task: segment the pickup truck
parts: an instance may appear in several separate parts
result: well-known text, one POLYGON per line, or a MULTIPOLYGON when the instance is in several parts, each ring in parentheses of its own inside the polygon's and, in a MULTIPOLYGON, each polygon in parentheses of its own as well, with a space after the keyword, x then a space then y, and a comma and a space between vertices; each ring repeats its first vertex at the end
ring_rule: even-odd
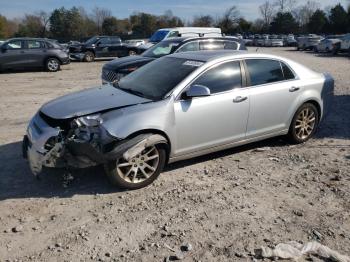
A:
POLYGON ((88 62, 92 62, 96 58, 111 58, 128 56, 130 51, 127 45, 121 42, 120 37, 116 36, 95 36, 80 44, 70 45, 69 48, 70 59, 88 62))
POLYGON ((335 46, 333 50, 333 53, 336 54, 340 52, 348 52, 349 56, 350 54, 350 33, 349 33, 347 34, 346 34, 342 37, 341 37, 339 42, 335 44, 335 46))

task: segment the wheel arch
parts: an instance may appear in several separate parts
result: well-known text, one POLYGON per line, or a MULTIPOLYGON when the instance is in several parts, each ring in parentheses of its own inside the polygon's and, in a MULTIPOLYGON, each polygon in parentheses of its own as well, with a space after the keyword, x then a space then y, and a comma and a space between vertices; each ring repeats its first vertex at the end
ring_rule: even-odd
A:
POLYGON ((165 145, 166 153, 166 163, 168 163, 170 157, 171 149, 171 142, 169 137, 164 131, 157 129, 141 129, 143 130, 139 130, 127 136, 125 139, 130 139, 135 137, 141 134, 157 134, 162 136, 167 140, 167 144, 165 145))
POLYGON ((54 55, 48 55, 44 60, 44 66, 46 66, 47 61, 51 58, 57 59, 59 62, 61 66, 62 64, 62 60, 58 57, 54 55))

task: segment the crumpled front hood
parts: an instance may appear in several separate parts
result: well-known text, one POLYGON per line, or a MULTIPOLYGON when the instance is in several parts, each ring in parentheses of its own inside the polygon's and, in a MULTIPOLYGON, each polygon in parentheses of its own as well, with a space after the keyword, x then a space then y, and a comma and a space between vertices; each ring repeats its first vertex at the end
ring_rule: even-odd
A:
POLYGON ((127 93, 110 85, 104 85, 104 86, 88 89, 83 91, 77 92, 60 97, 49 102, 42 106, 40 110, 41 112, 50 117, 56 119, 66 119, 96 113, 107 110, 153 101, 151 100, 127 93))

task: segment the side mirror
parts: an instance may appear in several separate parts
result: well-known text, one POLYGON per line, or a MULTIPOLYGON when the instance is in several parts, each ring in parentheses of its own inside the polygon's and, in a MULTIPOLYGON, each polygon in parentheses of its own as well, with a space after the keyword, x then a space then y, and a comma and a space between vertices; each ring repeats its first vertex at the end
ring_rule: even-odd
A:
POLYGON ((190 98, 195 97, 211 96, 210 95, 210 89, 208 87, 201 85, 192 85, 185 93, 186 97, 190 98))

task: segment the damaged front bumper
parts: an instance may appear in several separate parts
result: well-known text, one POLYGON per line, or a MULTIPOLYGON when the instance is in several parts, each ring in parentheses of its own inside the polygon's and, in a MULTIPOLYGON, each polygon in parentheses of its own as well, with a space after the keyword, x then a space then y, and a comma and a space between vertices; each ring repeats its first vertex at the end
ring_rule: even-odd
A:
POLYGON ((94 129, 98 133, 89 133, 88 137, 92 137, 96 135, 99 139, 85 140, 76 135, 76 132, 72 135, 63 134, 62 130, 58 127, 52 127, 43 120, 38 112, 30 122, 23 140, 23 157, 28 160, 31 171, 35 176, 42 172, 43 167, 66 167, 83 168, 107 163, 122 158, 129 160, 142 152, 146 148, 154 144, 167 143, 166 139, 162 136, 155 134, 143 134, 127 139, 121 140, 103 135, 100 128, 94 129))

